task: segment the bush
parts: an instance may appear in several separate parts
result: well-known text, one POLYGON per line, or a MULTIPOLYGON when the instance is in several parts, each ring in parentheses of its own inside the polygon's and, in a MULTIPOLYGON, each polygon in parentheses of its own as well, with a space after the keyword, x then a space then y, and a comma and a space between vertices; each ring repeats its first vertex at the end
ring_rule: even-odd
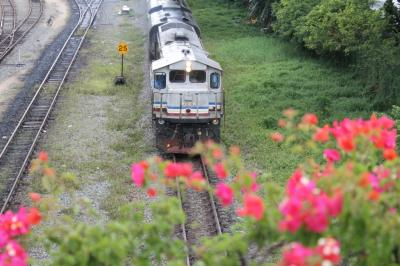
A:
MULTIPOLYGON (((368 120, 361 119, 337 121, 330 125, 318 127, 318 117, 311 113, 299 118, 294 110, 290 109, 284 112, 285 117, 278 122, 283 133, 275 132, 271 137, 279 145, 287 145, 304 157, 304 162, 295 169, 284 190, 272 182, 267 175, 259 175, 247 169, 240 157, 240 149, 234 146, 227 152, 212 142, 197 144, 193 152, 204 157, 210 169, 214 171, 219 180, 216 186, 209 185, 201 174, 195 171, 191 163, 175 163, 156 157, 132 165, 131 177, 134 184, 146 190, 149 197, 157 197, 151 204, 152 221, 145 221, 143 206, 128 204, 117 220, 110 221, 103 225, 88 225, 77 221, 88 206, 77 199, 73 205, 62 211, 58 210, 46 219, 62 214, 51 228, 44 233, 42 240, 46 241, 53 257, 51 265, 75 266, 104 265, 149 265, 153 263, 173 265, 183 265, 187 250, 193 249, 200 265, 267 265, 271 255, 281 251, 278 266, 308 266, 337 265, 350 262, 354 265, 399 265, 400 216, 398 196, 400 192, 400 162, 396 150, 397 133, 394 121, 385 116, 378 118, 374 115, 368 120), (223 206, 237 206, 236 214, 242 218, 229 234, 204 239, 198 246, 188 247, 174 236, 175 227, 186 220, 177 200, 166 195, 167 187, 174 187, 177 183, 195 190, 207 190, 214 194, 223 206), (249 256, 250 249, 257 253, 249 256), (228 176, 235 176, 230 182, 228 176)), ((32 173, 43 177, 43 184, 48 192, 60 194, 66 189, 65 181, 73 186, 73 179, 68 175, 58 176, 42 153, 40 158, 33 162, 32 173)), ((35 201, 45 214, 52 208, 59 196, 46 195, 42 197, 35 195, 35 201)), ((12 214, 8 216, 12 219, 1 217, 0 221, 15 221, 12 214)), ((1 226, 0 232, 4 233, 7 227, 1 226)), ((17 265, 27 265, 25 261, 17 265)))
POLYGON ((306 0, 302 1, 292 0, 281 0, 280 3, 274 6, 274 11, 276 15, 277 20, 274 25, 274 29, 281 35, 286 38, 295 40, 302 45, 304 36, 303 36, 301 32, 300 28, 304 23, 304 19, 315 6, 319 4, 323 0, 306 0))

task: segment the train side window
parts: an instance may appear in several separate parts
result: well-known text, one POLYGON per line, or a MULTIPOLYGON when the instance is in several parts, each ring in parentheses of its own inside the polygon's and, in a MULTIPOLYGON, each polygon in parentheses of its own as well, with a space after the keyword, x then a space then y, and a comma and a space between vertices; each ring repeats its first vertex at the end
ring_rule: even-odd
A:
POLYGON ((198 70, 194 70, 190 72, 189 77, 191 83, 204 83, 206 80, 206 72, 204 71, 198 70))
POLYGON ((220 86, 220 74, 218 73, 212 73, 210 76, 210 87, 213 89, 218 89, 220 86))
POLYGON ((158 72, 154 74, 154 88, 159 90, 167 88, 166 87, 166 73, 162 72, 158 72))
POLYGON ((186 72, 183 70, 171 70, 169 74, 169 81, 172 83, 184 83, 186 80, 186 72))

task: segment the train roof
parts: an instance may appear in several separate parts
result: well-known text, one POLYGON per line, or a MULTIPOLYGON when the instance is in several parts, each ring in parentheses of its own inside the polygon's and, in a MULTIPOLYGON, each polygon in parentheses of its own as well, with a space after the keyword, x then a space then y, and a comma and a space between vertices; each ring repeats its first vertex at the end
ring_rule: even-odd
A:
POLYGON ((149 11, 148 11, 151 23, 151 32, 155 28, 163 24, 170 22, 180 22, 185 23, 193 27, 200 37, 200 29, 192 14, 185 1, 181 0, 148 0, 149 7, 149 11))
POLYGON ((162 50, 163 57, 158 60, 152 62, 152 67, 153 71, 182 61, 193 61, 198 62, 218 70, 223 71, 219 63, 209 58, 201 47, 191 46, 186 43, 174 42, 170 44, 163 47, 162 50))

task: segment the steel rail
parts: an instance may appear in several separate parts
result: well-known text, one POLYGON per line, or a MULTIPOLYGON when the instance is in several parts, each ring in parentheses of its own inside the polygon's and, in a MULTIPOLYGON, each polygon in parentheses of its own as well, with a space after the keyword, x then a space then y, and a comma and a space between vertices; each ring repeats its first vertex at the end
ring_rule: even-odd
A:
POLYGON ((14 4, 13 0, 0 0, 1 12, 0 31, 0 41, 2 40, 2 36, 4 32, 4 30, 5 24, 9 23, 9 21, 5 21, 10 19, 10 15, 12 20, 10 29, 6 29, 6 33, 4 34, 8 34, 14 31, 16 26, 16 13, 14 4), (9 7, 11 9, 11 14, 6 14, 9 13, 10 13, 10 10, 5 10, 9 7), (4 4, 5 1, 9 2, 7 3, 9 4, 4 4))
MULTIPOLYGON (((217 234, 220 235, 222 234, 221 224, 220 222, 216 204, 214 197, 210 191, 208 191, 208 196, 210 203, 210 204, 212 211, 214 223, 216 227, 217 234)), ((211 186, 211 184, 207 167, 202 157, 194 157, 193 160, 199 160, 201 165, 201 169, 205 178, 207 183, 211 186)), ((178 199, 179 199, 182 210, 185 211, 183 198, 179 182, 180 181, 176 180, 177 191, 178 199)), ((187 228, 184 222, 181 224, 182 236, 182 237, 186 245, 189 247, 189 241, 187 233, 187 228)), ((190 256, 190 251, 186 256, 186 265, 188 266, 192 266, 192 262, 190 256)), ((175 155, 173 155, 173 161, 176 162, 177 160, 175 155)))
POLYGON ((29 10, 27 15, 19 25, 14 28, 14 30, 3 39, 1 40, 0 45, 0 63, 4 59, 7 54, 23 39, 38 22, 42 16, 43 12, 43 0, 33 1, 29 0, 29 10), (36 9, 39 8, 39 10, 36 9))
POLYGON ((25 156, 22 164, 14 180, 0 211, 0 213, 4 213, 13 195, 18 183, 24 172, 36 145, 42 131, 55 104, 62 87, 82 45, 88 32, 103 1, 104 0, 93 0, 89 2, 85 0, 87 7, 85 10, 81 7, 82 3, 79 3, 79 0, 74 0, 79 9, 80 15, 78 22, 69 35, 62 48, 36 92, 7 142, 0 153, 0 162, 4 158, 7 151, 10 147, 18 132, 23 130, 22 126, 27 116, 45 85, 50 82, 49 78, 63 54, 66 50, 67 46, 81 27, 88 13, 90 13, 89 22, 80 36, 79 44, 75 50, 73 56, 66 69, 53 97, 44 117, 41 122, 27 152, 25 156), (96 1, 97 7, 96 9, 92 9, 92 3, 96 1))

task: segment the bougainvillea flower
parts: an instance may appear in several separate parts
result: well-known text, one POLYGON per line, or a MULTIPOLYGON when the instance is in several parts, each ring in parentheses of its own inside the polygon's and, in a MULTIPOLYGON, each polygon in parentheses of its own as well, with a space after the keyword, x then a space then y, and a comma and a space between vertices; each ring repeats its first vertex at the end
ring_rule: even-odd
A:
POLYGON ((134 163, 136 164, 132 164, 131 171, 131 176, 132 180, 136 186, 141 187, 143 186, 145 178, 145 170, 142 164, 140 163, 134 163))
POLYGON ((3 215, 0 218, 0 228, 10 236, 13 237, 19 235, 23 235, 28 233, 30 224, 27 218, 28 214, 25 208, 20 208, 17 213, 14 213, 10 211, 8 211, 3 215))
POLYGON ((214 165, 214 170, 218 178, 222 179, 226 179, 224 178, 228 177, 228 173, 226 169, 225 170, 225 166, 222 163, 218 163, 214 165))
POLYGON ((181 172, 181 168, 179 164, 177 163, 168 163, 165 168, 164 171, 164 175, 168 178, 175 178, 179 176, 180 176, 181 172))
POLYGON ((149 187, 151 188, 148 188, 146 192, 149 197, 155 197, 157 194, 157 190, 153 188, 149 187))
POLYGON ((316 249, 316 253, 321 257, 323 261, 328 261, 333 265, 337 264, 341 262, 340 249, 340 243, 336 240, 332 238, 323 238, 318 241, 318 245, 316 249))
POLYGON ((282 128, 285 128, 287 124, 287 121, 284 119, 279 119, 278 122, 278 126, 282 128))
POLYGON ((223 158, 223 153, 222 149, 218 148, 216 150, 215 148, 212 152, 212 155, 214 159, 219 160, 223 158))
POLYGON ((39 151, 38 159, 43 162, 48 162, 48 153, 43 151, 42 151, 40 153, 39 151))
POLYGON ((322 128, 317 128, 317 129, 313 137, 313 140, 317 142, 324 143, 328 141, 330 136, 330 127, 327 125, 326 125, 322 128))
POLYGON ((389 160, 387 161, 393 160, 397 158, 397 154, 395 150, 393 149, 385 149, 383 154, 383 158, 384 156, 385 160, 389 160))
POLYGON ((292 199, 285 199, 280 205, 279 209, 281 213, 285 216, 284 220, 280 221, 279 226, 279 230, 282 231, 288 231, 292 233, 295 233, 301 226, 303 222, 301 216, 302 203, 299 199, 295 198, 290 198, 292 199))
POLYGON ((304 124, 311 125, 317 125, 318 123, 318 119, 316 115, 311 113, 308 113, 304 115, 302 119, 302 123, 304 124))
POLYGON ((38 209, 34 208, 31 208, 28 213, 27 216, 27 220, 30 225, 35 225, 40 223, 42 217, 41 214, 38 209))
POLYGON ((338 151, 334 149, 326 149, 323 154, 325 159, 329 162, 334 162, 339 161, 341 157, 339 151, 338 151))
POLYGON ((15 241, 10 241, 5 247, 5 248, 4 252, 0 254, 0 265, 9 266, 24 266, 28 265, 27 262, 27 256, 23 248, 15 241))
POLYGON ((305 247, 301 244, 297 243, 293 243, 286 247, 283 253, 283 258, 282 265, 285 266, 308 266, 307 260, 314 255, 314 253, 313 249, 305 247))
POLYGON ((272 141, 277 142, 282 142, 284 140, 284 136, 282 134, 278 132, 275 132, 270 135, 272 141))
POLYGON ((322 189, 318 188, 316 182, 307 178, 300 169, 297 169, 287 182, 286 191, 286 197, 279 207, 279 210, 283 217, 279 224, 279 229, 282 231, 287 231, 294 233, 303 226, 310 231, 320 233, 326 230, 329 224, 329 219, 338 215, 341 213, 343 205, 343 197, 342 192, 338 189, 330 198, 322 189))
POLYGON ((206 181, 200 171, 196 171, 185 181, 187 182, 187 186, 195 190, 200 191, 205 185, 206 181))
POLYGON ((354 150, 356 146, 354 141, 353 137, 349 136, 344 136, 339 138, 338 139, 338 144, 340 148, 346 152, 350 152, 354 150))
POLYGON ((41 199, 41 195, 39 193, 31 192, 28 194, 32 202, 39 202, 41 199))
POLYGON ((264 203, 261 198, 256 195, 252 194, 246 194, 244 197, 244 207, 237 210, 238 215, 244 217, 242 216, 252 217, 256 219, 257 220, 261 220, 264 214, 264 203))
POLYGON ((216 185, 216 189, 215 194, 223 206, 227 206, 231 205, 233 201, 234 195, 233 189, 229 186, 223 183, 220 183, 216 185))
POLYGON ((375 201, 379 201, 380 197, 380 195, 381 193, 375 190, 373 190, 369 193, 368 198, 369 200, 377 202, 375 201))
POLYGON ((336 190, 334 194, 331 198, 328 199, 328 207, 329 215, 333 217, 337 216, 338 215, 342 212, 343 206, 343 194, 341 190, 336 190))

